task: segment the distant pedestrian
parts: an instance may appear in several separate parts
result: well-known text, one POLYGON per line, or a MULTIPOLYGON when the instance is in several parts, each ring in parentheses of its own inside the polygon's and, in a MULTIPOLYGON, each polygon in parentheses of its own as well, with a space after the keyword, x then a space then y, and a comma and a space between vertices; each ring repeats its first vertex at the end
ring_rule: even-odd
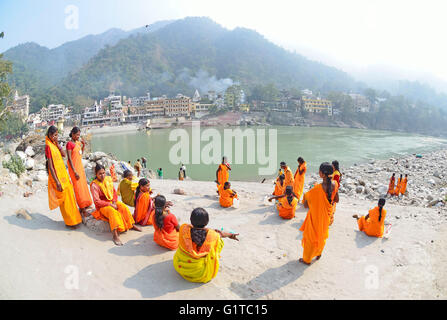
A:
POLYGON ((184 164, 182 163, 181 170, 183 171, 183 175, 185 179, 186 177, 186 168, 184 164))
POLYGON ((160 168, 158 169, 157 170, 158 178, 161 179, 163 179, 163 170, 164 169, 160 168))
POLYGON ((140 177, 140 173, 142 169, 142 166, 139 160, 140 159, 137 159, 135 165, 134 163, 134 167, 137 172, 137 177, 140 177))
POLYGON ((144 168, 147 168, 147 159, 143 157, 141 159, 142 164, 144 168))
POLYGON ((183 181, 184 179, 184 172, 182 168, 181 169, 180 167, 178 176, 180 181, 183 181))

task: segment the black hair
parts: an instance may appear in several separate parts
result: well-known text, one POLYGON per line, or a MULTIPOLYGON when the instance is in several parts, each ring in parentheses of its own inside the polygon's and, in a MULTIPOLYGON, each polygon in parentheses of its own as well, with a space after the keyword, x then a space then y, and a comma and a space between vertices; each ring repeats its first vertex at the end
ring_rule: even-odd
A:
POLYGON ((283 174, 279 175, 279 177, 280 181, 285 179, 285 175, 283 174))
POLYGON ((127 169, 127 171, 126 169, 123 173, 123 177, 125 178, 129 176, 130 175, 132 175, 132 172, 131 171, 127 169))
POLYGON ((57 127, 56 127, 53 125, 48 128, 46 136, 48 137, 53 134, 57 132, 58 131, 57 127))
POLYGON ((285 190, 285 194, 287 195, 287 198, 289 205, 292 203, 294 197, 293 194, 293 190, 292 186, 287 186, 285 190))
POLYGON ((384 198, 380 198, 378 202, 379 210, 379 221, 381 221, 382 213, 383 206, 385 205, 386 200, 384 198))
POLYGON ((300 163, 303 163, 304 161, 305 160, 301 157, 300 157, 296 160, 300 163))
POLYGON ((135 193, 135 209, 137 206, 137 202, 140 191, 140 187, 143 186, 147 185, 149 182, 149 180, 145 178, 141 178, 143 179, 140 179, 137 187, 135 193))
POLYGON ((69 135, 71 139, 73 135, 79 133, 77 132, 81 132, 80 131, 79 127, 75 126, 76 127, 73 127, 69 135))
POLYGON ((286 162, 282 161, 281 163, 280 161, 280 166, 285 166, 286 164, 286 162))
POLYGON ((191 230, 191 240, 196 244, 199 249, 203 244, 206 239, 207 233, 209 231, 203 228, 209 223, 209 217, 208 212, 204 209, 199 207, 194 209, 191 214, 190 219, 191 223, 193 227, 191 230))
POLYGON ((155 223, 159 229, 162 229, 164 225, 164 219, 163 215, 164 209, 166 202, 166 198, 162 195, 158 195, 155 199, 154 203, 155 205, 155 223))
POLYGON ((334 170, 333 165, 327 162, 323 162, 320 166, 319 170, 322 172, 325 177, 323 178, 326 180, 327 186, 327 190, 324 191, 327 193, 327 198, 330 204, 332 204, 332 180, 331 175, 333 174, 334 170))
POLYGON ((225 187, 230 185, 230 182, 226 181, 224 184, 224 189, 225 187))
POLYGON ((96 174, 102 169, 106 170, 104 169, 106 168, 102 165, 98 163, 96 163, 95 170, 95 174, 96 174))

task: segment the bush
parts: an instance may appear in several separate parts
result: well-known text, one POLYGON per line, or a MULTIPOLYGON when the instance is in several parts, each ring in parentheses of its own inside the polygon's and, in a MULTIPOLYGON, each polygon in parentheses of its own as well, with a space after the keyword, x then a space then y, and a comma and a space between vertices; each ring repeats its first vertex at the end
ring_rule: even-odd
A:
POLYGON ((25 168, 24 164, 19 156, 15 155, 14 154, 8 162, 4 161, 2 162, 3 167, 9 169, 9 171, 15 173, 19 178, 21 174, 25 172, 26 169, 25 168))

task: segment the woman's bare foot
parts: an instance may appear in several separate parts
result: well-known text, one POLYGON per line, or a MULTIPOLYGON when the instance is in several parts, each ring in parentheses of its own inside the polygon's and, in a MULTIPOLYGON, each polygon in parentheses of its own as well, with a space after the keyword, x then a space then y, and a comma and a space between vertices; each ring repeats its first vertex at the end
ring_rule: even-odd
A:
POLYGON ((321 257, 321 255, 320 255, 316 257, 316 260, 319 260, 321 257))
POLYGON ((139 226, 133 225, 132 229, 139 232, 142 232, 142 230, 139 226))
POLYGON ((118 235, 118 230, 116 229, 112 231, 113 237, 113 242, 118 246, 122 246, 123 244, 120 239, 118 235))
POLYGON ((300 257, 299 262, 300 262, 306 265, 310 265, 311 264, 306 262, 301 258, 300 257))
POLYGON ((358 220, 359 219, 358 215, 353 215, 352 217, 357 219, 358 220))

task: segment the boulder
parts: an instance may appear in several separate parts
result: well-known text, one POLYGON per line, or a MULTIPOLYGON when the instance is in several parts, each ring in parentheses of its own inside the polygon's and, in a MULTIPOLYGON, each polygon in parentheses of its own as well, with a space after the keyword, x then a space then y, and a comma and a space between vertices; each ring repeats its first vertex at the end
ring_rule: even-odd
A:
POLYGON ((101 232, 105 233, 106 232, 110 232, 110 227, 108 222, 101 220, 97 220, 91 215, 90 215, 83 219, 84 226, 85 224, 86 226, 86 227, 95 232, 101 232))
POLYGON ((27 220, 32 220, 32 219, 29 213, 26 209, 20 209, 15 212, 17 218, 19 218, 27 220))
POLYGON ((103 152, 99 151, 92 153, 89 155, 89 160, 91 161, 95 161, 95 162, 103 158, 107 157, 107 154, 103 152))
POLYGON ((28 146, 25 150, 25 154, 29 157, 34 157, 36 153, 34 151, 32 146, 28 146))
POLYGON ((11 172, 9 172, 10 181, 13 182, 14 182, 18 181, 18 177, 15 173, 11 172))
POLYGON ((10 154, 6 154, 3 158, 2 161, 9 162, 11 159, 11 155, 10 154))
POLYGON ((355 190, 356 193, 359 194, 363 193, 364 191, 364 187, 362 186, 357 186, 355 190))
POLYGON ((34 167, 35 161, 31 158, 27 158, 25 161, 24 167, 25 165, 26 170, 32 170, 34 167))
POLYGON ((16 151, 16 155, 19 156, 22 161, 25 161, 27 157, 25 153, 26 152, 20 151, 16 151))
POLYGON ((183 189, 177 188, 178 189, 174 189, 173 193, 175 194, 182 195, 186 195, 186 193, 183 189))

